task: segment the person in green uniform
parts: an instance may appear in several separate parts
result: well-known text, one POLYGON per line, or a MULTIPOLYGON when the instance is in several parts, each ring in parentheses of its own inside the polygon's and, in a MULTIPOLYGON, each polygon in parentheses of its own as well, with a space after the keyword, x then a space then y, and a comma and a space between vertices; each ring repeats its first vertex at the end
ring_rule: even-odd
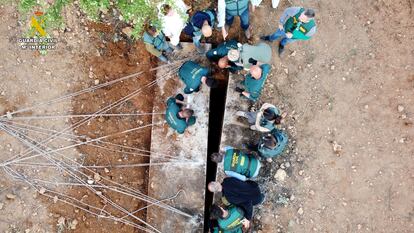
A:
POLYGON ((204 84, 211 88, 215 88, 217 85, 217 83, 215 79, 208 76, 208 75, 210 71, 206 68, 193 61, 186 61, 180 68, 178 74, 179 78, 183 81, 186 86, 184 90, 185 95, 186 94, 190 94, 194 92, 198 92, 199 91, 202 84, 204 84))
POLYGON ((228 176, 236 178, 243 181, 256 177, 259 173, 261 166, 260 161, 252 155, 244 152, 238 149, 228 146, 224 147, 224 153, 213 153, 211 156, 211 160, 214 162, 219 163, 224 161, 223 165, 224 169, 224 173, 228 176))
POLYGON ((216 14, 214 10, 209 9, 201 11, 198 11, 191 17, 187 23, 185 28, 183 29, 184 33, 192 37, 194 45, 199 53, 203 53, 205 52, 204 48, 202 48, 200 41, 204 36, 206 38, 211 37, 212 33, 212 29, 214 28, 216 19, 216 14))
POLYGON ((218 233, 243 233, 243 228, 248 229, 250 226, 250 221, 244 217, 244 211, 239 207, 233 205, 225 208, 223 208, 215 204, 210 208, 210 215, 211 219, 217 220, 217 226, 213 228, 213 232, 218 233))
POLYGON ((215 48, 210 50, 206 53, 207 58, 211 61, 214 62, 218 62, 218 66, 222 69, 227 69, 231 72, 234 73, 238 71, 243 69, 243 68, 230 61, 229 60, 227 55, 230 49, 237 49, 242 45, 235 40, 230 40, 224 42, 220 44, 215 48))
POLYGON ((244 81, 242 82, 243 86, 243 88, 238 87, 237 86, 235 90, 240 93, 240 96, 244 97, 254 102, 256 102, 260 96, 262 90, 267 77, 270 71, 270 65, 266 64, 264 64, 260 66, 256 65, 253 65, 250 69, 249 74, 246 75, 244 81))
POLYGON ((250 129, 266 133, 272 131, 275 127, 275 126, 280 124, 283 117, 281 116, 280 111, 277 107, 271 104, 267 103, 266 103, 262 105, 262 107, 257 111, 252 112, 238 111, 237 110, 236 115, 242 117, 246 118, 249 124, 251 124, 250 129))
POLYGON ((262 42, 255 45, 251 45, 246 43, 236 49, 230 49, 227 56, 229 60, 233 62, 237 65, 241 66, 248 71, 252 65, 270 64, 272 57, 272 48, 267 43, 262 42))
POLYGON ((168 58, 164 55, 170 53, 173 51, 173 50, 168 43, 164 34, 162 31, 157 31, 156 27, 150 26, 149 26, 148 30, 144 33, 143 38, 145 46, 147 51, 158 58, 161 61, 166 63, 169 62, 168 58))
POLYGON ((193 110, 186 108, 182 107, 185 105, 184 98, 183 94, 178 94, 174 97, 171 97, 167 100, 167 104, 166 115, 165 115, 168 125, 175 130, 180 134, 183 134, 185 130, 188 126, 194 125, 196 121, 193 110))
POLYGON ((271 162, 273 158, 279 156, 283 151, 287 145, 288 143, 288 137, 286 133, 281 130, 274 128, 270 133, 266 134, 261 137, 257 146, 257 152, 258 150, 260 156, 264 158, 269 162, 271 162))
POLYGON ((290 7, 285 10, 279 21, 279 26, 278 30, 274 33, 266 36, 262 36, 261 39, 269 41, 273 41, 282 38, 280 42, 278 51, 280 55, 284 50, 286 44, 291 43, 298 40, 309 40, 316 32, 316 24, 314 20, 315 15, 315 11, 311 9, 307 9, 300 7, 290 7))

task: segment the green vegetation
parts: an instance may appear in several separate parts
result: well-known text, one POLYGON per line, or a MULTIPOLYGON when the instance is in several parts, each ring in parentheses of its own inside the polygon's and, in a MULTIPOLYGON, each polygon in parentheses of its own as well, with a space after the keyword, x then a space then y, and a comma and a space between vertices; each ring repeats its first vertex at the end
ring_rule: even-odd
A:
MULTIPOLYGON (((128 24, 133 28, 132 33, 132 38, 140 38, 146 24, 150 23, 156 26, 160 26, 161 23, 158 18, 158 11, 157 6, 161 0, 78 0, 80 10, 91 20, 99 22, 102 14, 109 15, 118 17, 113 21, 122 21, 128 24)), ((41 11, 45 14, 43 27, 48 31, 58 28, 63 28, 65 24, 62 15, 63 8, 68 5, 74 3, 74 0, 55 0, 51 3, 45 0, 17 0, 19 4, 19 10, 22 16, 28 19, 32 16, 35 11, 41 11)), ((165 0, 163 1, 175 8, 174 1, 172 0, 165 0)), ((0 1, 7 2, 7 0, 0 0, 0 1)), ((181 12, 185 17, 185 12, 181 12)))

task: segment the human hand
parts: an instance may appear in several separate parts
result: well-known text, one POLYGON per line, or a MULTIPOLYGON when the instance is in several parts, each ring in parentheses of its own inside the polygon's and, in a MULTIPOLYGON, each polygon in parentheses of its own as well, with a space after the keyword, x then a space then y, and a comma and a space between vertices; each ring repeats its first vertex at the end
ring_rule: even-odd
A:
POLYGON ((222 28, 222 32, 223 40, 226 40, 227 35, 228 37, 228 32, 226 30, 224 25, 222 28))
POLYGON ((242 93, 242 92, 245 90, 239 87, 237 87, 236 86, 235 91, 238 92, 242 93))
POLYGON ((246 219, 242 219, 244 220, 241 220, 241 224, 242 223, 244 228, 247 229, 250 227, 250 221, 246 219))
POLYGON ((287 38, 292 38, 293 34, 289 32, 287 32, 286 35, 287 38))
POLYGON ((279 23, 279 25, 278 26, 280 30, 284 30, 284 29, 283 25, 279 23))

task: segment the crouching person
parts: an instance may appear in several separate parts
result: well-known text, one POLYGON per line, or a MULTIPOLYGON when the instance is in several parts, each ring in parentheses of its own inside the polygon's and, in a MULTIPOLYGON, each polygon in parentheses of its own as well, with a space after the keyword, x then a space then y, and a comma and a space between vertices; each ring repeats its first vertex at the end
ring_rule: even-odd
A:
POLYGON ((180 134, 184 133, 186 128, 190 126, 195 124, 196 120, 195 116, 192 115, 194 115, 194 111, 188 108, 184 108, 183 106, 185 105, 184 98, 182 94, 179 94, 175 97, 170 97, 167 102, 166 116, 166 120, 169 126, 175 130, 180 134))
POLYGON ((168 42, 167 43, 166 38, 163 32, 159 31, 154 27, 153 26, 149 26, 148 30, 144 33, 143 38, 145 46, 147 51, 158 58, 161 61, 166 63, 169 61, 165 54, 171 53, 173 50, 170 46, 168 42))
POLYGON ((188 35, 192 37, 194 45, 199 53, 204 53, 205 51, 202 47, 200 41, 204 36, 206 38, 211 37, 212 33, 212 29, 214 28, 216 17, 216 13, 212 10, 205 10, 203 11, 197 11, 190 19, 183 31, 188 35))
POLYGON ((184 83, 186 86, 184 90, 185 95, 186 94, 190 94, 194 92, 198 92, 203 84, 207 85, 208 87, 213 88, 217 87, 217 82, 215 79, 208 76, 210 72, 209 69, 206 68, 193 61, 186 61, 180 68, 178 73, 179 77, 184 83))
POLYGON ((215 204, 211 207, 210 211, 210 215, 211 219, 217 220, 217 226, 213 228, 213 233, 243 233, 243 227, 247 230, 250 226, 250 221, 244 217, 244 211, 239 207, 235 206, 231 206, 223 208, 215 204))
POLYGON ((259 155, 266 159, 268 162, 272 162, 272 158, 279 156, 283 151, 287 145, 288 143, 288 138, 287 134, 280 130, 276 128, 269 132, 271 133, 266 134, 260 138, 259 143, 257 147, 257 151, 259 152, 259 155))
POLYGON ((260 161, 252 155, 243 152, 243 151, 227 146, 224 153, 214 153, 210 156, 212 161, 218 163, 224 161, 223 165, 225 174, 243 181, 256 177, 259 173, 261 166, 260 161))
POLYGON ((255 65, 251 66, 249 73, 245 76, 245 80, 242 82, 243 88, 238 87, 237 86, 235 90, 240 93, 240 97, 244 97, 254 102, 256 102, 259 98, 264 85, 268 75, 270 72, 270 65, 266 64, 262 64, 264 65, 255 65))
POLYGON ((235 115, 246 118, 249 124, 251 124, 250 129, 259 131, 260 132, 271 132, 276 126, 280 124, 283 118, 280 114, 280 110, 275 106, 271 104, 267 103, 266 103, 262 105, 262 106, 258 111, 252 112, 237 111, 235 115))
POLYGON ((226 177, 221 184, 219 182, 213 181, 208 184, 208 191, 215 193, 221 193, 221 199, 222 203, 226 206, 235 205, 241 207, 245 211, 245 215, 246 219, 251 220, 253 216, 253 206, 263 203, 265 196, 262 194, 258 184, 255 182, 250 180, 246 181, 242 181, 237 179, 233 177, 226 177))

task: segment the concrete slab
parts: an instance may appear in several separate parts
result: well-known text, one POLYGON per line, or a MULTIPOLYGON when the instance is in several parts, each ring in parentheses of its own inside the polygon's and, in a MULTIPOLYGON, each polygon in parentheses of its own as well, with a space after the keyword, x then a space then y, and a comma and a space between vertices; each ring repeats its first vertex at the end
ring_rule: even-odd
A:
MULTIPOLYGON (((166 154, 180 158, 186 158, 198 162, 194 164, 178 164, 162 166, 151 166, 149 170, 149 196, 156 198, 160 200, 173 196, 180 190, 184 191, 171 202, 166 202, 172 206, 188 213, 194 216, 199 216, 202 221, 197 223, 194 218, 185 217, 168 210, 153 206, 148 208, 147 213, 147 222, 155 227, 163 233, 176 232, 202 232, 203 228, 205 189, 208 128, 209 104, 209 100, 210 90, 204 86, 202 90, 189 96, 186 94, 186 100, 195 112, 197 119, 196 124, 188 128, 184 134, 180 135, 174 132, 166 123, 153 127, 152 131, 151 150, 154 153, 166 154)), ((173 78, 166 81, 159 82, 155 93, 154 112, 164 112, 166 100, 170 97, 178 93, 183 93, 184 86, 175 73, 173 78)), ((197 56, 195 48, 192 43, 183 43, 183 50, 175 52, 175 59, 181 59, 192 56, 196 56, 195 60, 206 66, 210 66, 208 60, 203 56, 197 56)), ((165 122, 164 115, 154 115, 153 120, 154 123, 165 122)), ((157 78, 171 71, 171 67, 157 71, 157 78)), ((155 163, 160 160, 152 158, 150 163, 155 163)), ((211 45, 204 45, 209 49, 211 45)))
MULTIPOLYGON (((236 84, 241 82, 244 76, 240 74, 235 74, 229 73, 229 78, 226 101, 225 110, 223 121, 223 128, 221 136, 220 150, 223 151, 225 146, 231 146, 235 148, 241 148, 242 144, 248 142, 249 138, 252 133, 246 120, 241 120, 236 116, 236 112, 241 110, 244 111, 248 111, 249 104, 247 100, 240 97, 239 93, 235 91, 236 84)), ((217 176, 216 180, 221 182, 225 175, 223 169, 223 163, 219 163, 217 167, 217 176)))

